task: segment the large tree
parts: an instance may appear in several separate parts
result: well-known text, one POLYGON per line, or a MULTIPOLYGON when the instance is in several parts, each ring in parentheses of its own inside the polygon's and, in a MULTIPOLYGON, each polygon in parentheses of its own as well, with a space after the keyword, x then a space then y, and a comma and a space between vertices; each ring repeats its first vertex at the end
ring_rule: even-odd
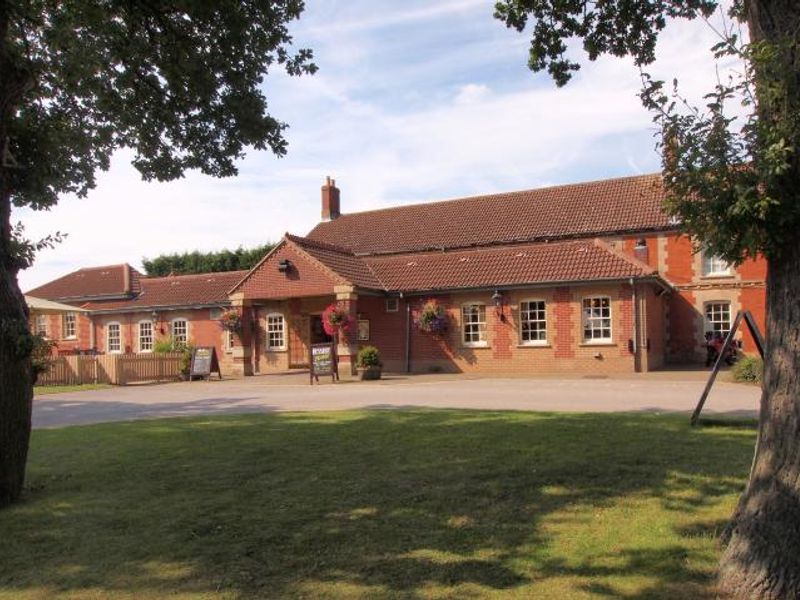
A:
POLYGON ((108 169, 111 154, 120 147, 133 151, 133 163, 145 180, 173 180, 191 168, 216 177, 236 175, 235 162, 247 148, 268 149, 280 156, 286 152, 284 124, 269 115, 262 85, 269 68, 279 66, 293 76, 314 71, 309 49, 292 52, 288 24, 299 17, 304 7, 303 0, 0 0, 0 267, 0 507, 19 498, 23 485, 31 422, 32 390, 31 350, 34 345, 27 326, 27 309, 17 283, 18 270, 27 267, 38 244, 24 240, 21 228, 11 224, 11 205, 42 210, 55 204, 60 194, 73 193, 83 197, 94 186, 96 171, 108 169))
MULTIPOLYGON (((749 481, 728 529, 720 571, 720 592, 737 598, 800 599, 800 153, 800 3, 796 0, 736 0, 728 13, 730 26, 719 27, 720 41, 713 49, 717 55, 736 55, 745 61, 741 79, 716 81, 702 110, 696 110, 643 73, 643 100, 661 127, 664 175, 668 196, 667 207, 699 242, 735 264, 761 253, 767 260, 767 343, 757 448, 749 481), (726 108, 738 97, 749 112, 742 120, 727 116, 726 108), (736 25, 746 26, 750 42, 743 42, 736 25)), ((504 0, 497 3, 495 16, 520 32, 532 23, 529 65, 534 71, 546 69, 560 86, 580 67, 571 57, 570 40, 580 40, 590 60, 604 54, 631 56, 642 69, 654 60, 657 40, 669 18, 708 18, 720 3, 711 0, 504 0)))

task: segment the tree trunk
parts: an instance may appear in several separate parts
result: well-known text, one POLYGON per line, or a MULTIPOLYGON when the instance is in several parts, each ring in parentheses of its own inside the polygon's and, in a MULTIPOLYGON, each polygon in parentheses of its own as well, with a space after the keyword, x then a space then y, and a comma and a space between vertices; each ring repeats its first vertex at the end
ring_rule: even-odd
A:
POLYGON ((720 577, 721 590, 734 598, 761 599, 800 599, 800 246, 795 245, 783 258, 771 261, 767 284, 767 348, 760 415, 759 438, 749 483, 740 501, 731 526, 730 539, 722 559, 720 577))
POLYGON ((750 0, 746 5, 751 42, 768 42, 776 53, 774 60, 754 63, 758 118, 762 125, 779 132, 793 150, 787 171, 774 179, 766 191, 780 202, 781 215, 774 219, 780 251, 770 253, 767 283, 767 331, 765 363, 759 424, 759 436, 749 481, 728 529, 729 538, 720 567, 720 591, 734 598, 784 600, 800 598, 800 245, 795 226, 779 228, 783 216, 789 224, 797 210, 800 181, 798 118, 800 111, 800 61, 797 56, 800 10, 796 0, 750 0))
POLYGON ((28 331, 27 309, 18 286, 12 251, 10 224, 10 199, 7 193, 0 192, 0 507, 16 501, 22 492, 31 427, 32 395, 32 372, 30 358, 30 335, 28 331))

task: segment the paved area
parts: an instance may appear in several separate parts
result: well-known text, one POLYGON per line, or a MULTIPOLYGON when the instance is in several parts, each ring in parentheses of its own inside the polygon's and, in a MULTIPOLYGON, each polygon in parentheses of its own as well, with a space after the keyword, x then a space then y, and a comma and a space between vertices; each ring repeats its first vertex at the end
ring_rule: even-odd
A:
MULTIPOLYGON (((705 384, 706 372, 662 372, 615 379, 515 378, 506 379, 470 378, 462 375, 396 376, 377 382, 344 382, 310 386, 307 375, 272 375, 232 380, 119 387, 97 390, 39 396, 34 399, 33 426, 38 428, 162 417, 205 415, 228 413, 290 411, 324 411, 354 409, 393 409, 411 407, 586 412, 644 411, 657 412, 692 412, 705 384)), ((717 381, 708 400, 703 415, 757 416, 760 387, 717 381)))

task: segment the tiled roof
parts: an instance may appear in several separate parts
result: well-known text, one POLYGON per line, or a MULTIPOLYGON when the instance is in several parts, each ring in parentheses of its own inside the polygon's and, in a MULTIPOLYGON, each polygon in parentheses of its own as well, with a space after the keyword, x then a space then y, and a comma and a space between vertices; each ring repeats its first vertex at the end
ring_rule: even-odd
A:
POLYGON ((568 238, 601 236, 613 233, 675 229, 661 208, 664 196, 661 175, 653 174, 506 193, 412 205, 358 213, 344 214, 332 221, 319 223, 306 238, 350 249, 357 254, 408 252, 445 248, 460 248, 502 243, 515 243, 568 238))
POLYGON ((300 237, 286 234, 286 239, 298 246, 308 254, 345 280, 359 287, 373 289, 382 289, 383 285, 375 276, 367 263, 348 250, 333 245, 315 241, 300 237))
POLYGON ((200 306, 222 304, 229 304, 228 291, 243 278, 247 271, 226 272, 147 278, 140 278, 141 293, 129 300, 87 303, 81 306, 89 310, 118 310, 126 309, 135 310, 156 307, 200 306))
POLYGON ((128 264, 115 265, 87 268, 75 271, 27 292, 29 295, 53 301, 74 301, 130 295, 139 291, 139 279, 143 276, 128 264))
POLYGON ((616 251, 600 240, 584 240, 490 247, 476 249, 396 255, 363 257, 388 291, 401 291, 410 292, 568 282, 606 280, 615 280, 652 275, 654 271, 647 265, 616 251))

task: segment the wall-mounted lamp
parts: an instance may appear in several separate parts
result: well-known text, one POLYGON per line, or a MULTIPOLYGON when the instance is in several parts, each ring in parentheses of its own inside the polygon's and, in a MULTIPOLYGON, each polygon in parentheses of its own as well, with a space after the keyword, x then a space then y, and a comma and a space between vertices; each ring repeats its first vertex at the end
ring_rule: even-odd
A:
POLYGON ((291 270, 292 266, 291 261, 287 259, 283 259, 278 262, 278 271, 285 274, 291 270))
POLYGON ((153 325, 153 328, 157 330, 160 334, 164 334, 163 329, 162 329, 158 326, 159 320, 159 316, 157 311, 153 310, 151 313, 151 317, 153 325))
POLYGON ((504 301, 504 296, 499 290, 495 290, 492 296, 492 300, 495 306, 497 316, 499 317, 501 321, 505 321, 505 316, 503 311, 504 301))

